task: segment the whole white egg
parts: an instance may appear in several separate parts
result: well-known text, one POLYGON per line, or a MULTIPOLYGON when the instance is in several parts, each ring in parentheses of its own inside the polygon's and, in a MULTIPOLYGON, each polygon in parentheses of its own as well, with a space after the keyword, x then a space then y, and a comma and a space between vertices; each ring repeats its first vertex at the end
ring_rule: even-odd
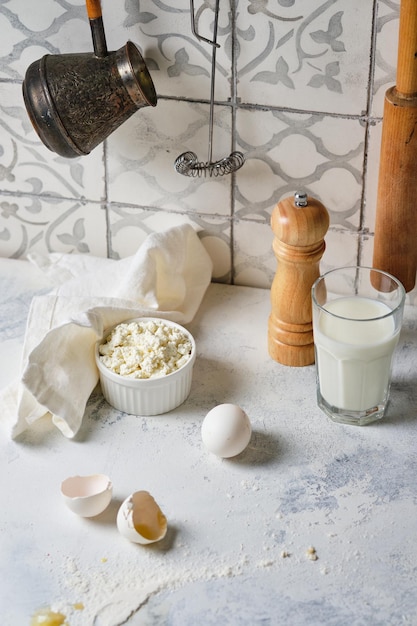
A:
POLYGON ((209 411, 203 421, 201 429, 201 434, 203 443, 208 450, 219 457, 228 458, 238 455, 246 448, 250 440, 252 432, 251 424, 247 415, 238 405, 228 403, 218 405, 209 411))

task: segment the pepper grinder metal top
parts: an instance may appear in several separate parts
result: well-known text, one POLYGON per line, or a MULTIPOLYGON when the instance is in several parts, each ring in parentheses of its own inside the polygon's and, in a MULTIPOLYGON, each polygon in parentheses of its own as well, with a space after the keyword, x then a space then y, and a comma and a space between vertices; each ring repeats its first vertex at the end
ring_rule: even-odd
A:
POLYGON ((271 226, 275 236, 273 243, 273 248, 278 264, 277 270, 271 288, 271 312, 268 323, 268 347, 270 356, 282 364, 292 366, 305 366, 315 363, 312 321, 311 287, 320 274, 319 264, 325 249, 325 238, 329 225, 329 213, 322 203, 302 192, 296 192, 293 197, 286 198, 277 204, 272 213, 271 226))

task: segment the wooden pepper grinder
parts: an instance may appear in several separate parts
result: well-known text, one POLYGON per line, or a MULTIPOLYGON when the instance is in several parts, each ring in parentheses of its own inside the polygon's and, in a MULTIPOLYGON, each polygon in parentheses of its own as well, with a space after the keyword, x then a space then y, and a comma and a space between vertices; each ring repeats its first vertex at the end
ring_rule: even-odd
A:
POLYGON ((282 364, 292 366, 307 366, 315 361, 312 322, 311 287, 320 274, 319 263, 325 249, 324 237, 329 227, 329 215, 325 207, 318 201, 298 191, 294 196, 286 198, 277 204, 272 213, 271 226, 275 236, 273 244, 273 250, 278 262, 277 271, 271 287, 271 302, 272 308, 268 324, 268 349, 271 357, 282 364))

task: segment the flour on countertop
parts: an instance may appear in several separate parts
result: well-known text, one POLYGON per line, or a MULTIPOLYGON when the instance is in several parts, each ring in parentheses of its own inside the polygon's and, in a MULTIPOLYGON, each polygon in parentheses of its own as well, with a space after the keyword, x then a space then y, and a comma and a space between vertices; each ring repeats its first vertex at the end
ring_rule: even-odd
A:
MULTIPOLYGON (((184 560, 181 567, 176 561, 171 564, 151 563, 152 559, 147 559, 145 554, 144 562, 140 565, 132 563, 112 566, 113 558, 102 559, 101 564, 95 567, 81 568, 73 557, 64 558, 62 568, 63 572, 62 595, 66 600, 57 600, 51 605, 52 610, 64 612, 71 626, 119 626, 146 604, 152 596, 164 590, 173 590, 189 583, 236 576, 242 573, 248 565, 248 558, 242 554, 233 564, 221 559, 214 564, 201 565, 199 559, 184 560), (77 606, 83 605, 83 610, 78 610, 77 606), (73 598, 69 602, 68 597, 73 598)), ((265 563, 259 566, 265 567, 265 563)))

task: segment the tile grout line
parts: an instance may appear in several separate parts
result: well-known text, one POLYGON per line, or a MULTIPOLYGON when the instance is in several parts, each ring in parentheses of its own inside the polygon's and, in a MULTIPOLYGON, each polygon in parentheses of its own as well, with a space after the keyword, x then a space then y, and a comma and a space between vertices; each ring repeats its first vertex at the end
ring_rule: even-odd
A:
MULTIPOLYGON (((333 118, 345 119, 363 121, 381 121, 383 117, 368 115, 367 111, 353 114, 318 110, 301 109, 263 104, 246 103, 241 101, 237 98, 235 102, 228 100, 216 100, 215 105, 220 106, 229 107, 235 110, 239 110, 272 112, 277 111, 285 113, 296 114, 325 116, 333 118)), ((209 99, 185 98, 177 96, 160 95, 157 97, 161 100, 203 104, 209 104, 209 99)))

